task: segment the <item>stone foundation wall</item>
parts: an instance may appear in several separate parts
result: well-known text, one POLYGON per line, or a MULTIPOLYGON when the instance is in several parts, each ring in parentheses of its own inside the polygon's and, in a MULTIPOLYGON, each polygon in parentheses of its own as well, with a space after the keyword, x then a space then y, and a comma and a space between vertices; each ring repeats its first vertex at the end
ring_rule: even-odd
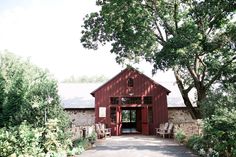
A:
POLYGON ((175 123, 174 124, 174 134, 180 130, 182 130, 185 134, 187 138, 194 134, 198 135, 202 133, 202 121, 200 120, 196 120, 192 119, 192 118, 189 112, 186 108, 169 108, 168 110, 169 122, 175 123))
POLYGON ((186 136, 187 140, 190 136, 195 135, 200 135, 202 132, 202 128, 201 121, 197 120, 196 120, 192 122, 188 122, 176 123, 174 125, 174 133, 175 135, 178 131, 179 130, 183 131, 186 136))
POLYGON ((191 116, 191 115, 187 109, 185 108, 168 108, 168 117, 169 121, 175 123, 190 122, 194 122, 194 121, 191 116))
POLYGON ((82 138, 83 138, 83 130, 85 130, 85 137, 87 137, 91 136, 94 131, 95 133, 95 126, 93 125, 89 126, 71 126, 73 127, 67 130, 68 131, 72 133, 72 141, 82 138))
POLYGON ((66 111, 69 115, 72 125, 73 126, 77 127, 78 126, 90 126, 95 124, 95 111, 92 109, 75 109, 71 110, 66 110, 66 111))
POLYGON ((85 130, 85 136, 87 137, 91 135, 95 130, 94 123, 95 125, 95 113, 94 109, 66 109, 68 110, 64 110, 69 114, 69 116, 71 123, 71 128, 67 131, 70 131, 72 134, 72 140, 74 140, 79 139, 83 137, 83 130, 85 130))

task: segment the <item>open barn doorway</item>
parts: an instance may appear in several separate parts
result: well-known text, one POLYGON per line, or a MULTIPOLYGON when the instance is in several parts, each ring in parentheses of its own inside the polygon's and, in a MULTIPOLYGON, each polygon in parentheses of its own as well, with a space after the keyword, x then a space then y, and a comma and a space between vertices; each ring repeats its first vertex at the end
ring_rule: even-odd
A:
POLYGON ((141 133, 141 109, 136 107, 132 107, 126 108, 127 107, 123 108, 122 109, 122 134, 137 134, 141 133))

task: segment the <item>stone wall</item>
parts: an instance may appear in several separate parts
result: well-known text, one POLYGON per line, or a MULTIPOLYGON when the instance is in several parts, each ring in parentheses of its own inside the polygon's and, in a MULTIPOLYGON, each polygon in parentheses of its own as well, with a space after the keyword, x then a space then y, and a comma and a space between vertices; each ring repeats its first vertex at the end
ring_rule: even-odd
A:
POLYGON ((196 120, 192 119, 192 118, 189 112, 186 108, 168 108, 169 123, 170 122, 174 123, 174 134, 180 130, 182 130, 185 134, 187 138, 191 136, 192 135, 196 134, 198 135, 202 133, 202 121, 200 120, 196 120))
POLYGON ((95 113, 94 109, 72 109, 74 110, 70 109, 72 110, 66 110, 66 111, 69 115, 72 125, 73 126, 75 127, 80 126, 90 126, 95 124, 95 113))
POLYGON ((64 110, 69 114, 69 117, 71 121, 71 128, 67 131, 70 131, 72 134, 72 140, 74 140, 79 139, 83 137, 83 130, 85 130, 85 136, 87 137, 91 135, 95 130, 94 128, 95 120, 95 113, 94 109, 68 109, 64 110))
POLYGON ((187 109, 185 108, 179 108, 175 107, 177 108, 168 108, 168 118, 170 122, 177 123, 188 122, 192 122, 194 121, 191 116, 191 115, 187 109))

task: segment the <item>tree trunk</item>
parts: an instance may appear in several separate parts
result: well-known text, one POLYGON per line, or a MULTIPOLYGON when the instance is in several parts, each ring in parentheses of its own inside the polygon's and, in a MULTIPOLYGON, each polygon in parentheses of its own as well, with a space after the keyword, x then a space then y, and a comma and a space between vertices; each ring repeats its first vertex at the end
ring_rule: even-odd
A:
POLYGON ((193 106, 189 98, 187 93, 181 93, 183 99, 185 104, 189 111, 193 119, 201 119, 201 115, 199 111, 198 112, 198 107, 193 107, 193 106))
POLYGON ((194 108, 188 96, 188 92, 190 92, 185 89, 184 88, 183 84, 180 77, 179 78, 178 72, 174 70, 175 78, 176 78, 176 82, 179 88, 181 94, 184 101, 184 103, 188 109, 193 119, 199 119, 201 118, 201 114, 200 113, 197 109, 198 108, 194 108))

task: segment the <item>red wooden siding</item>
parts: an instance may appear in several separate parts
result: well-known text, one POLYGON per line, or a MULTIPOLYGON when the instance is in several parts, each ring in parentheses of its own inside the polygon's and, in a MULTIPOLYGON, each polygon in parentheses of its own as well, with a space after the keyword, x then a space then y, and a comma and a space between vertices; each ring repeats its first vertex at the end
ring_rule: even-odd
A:
POLYGON ((137 112, 137 116, 142 116, 142 125, 136 127, 142 127, 142 134, 154 134, 154 128, 159 127, 159 124, 168 121, 167 100, 167 95, 170 91, 155 82, 143 74, 132 68, 127 68, 117 75, 115 77, 93 92, 91 93, 95 98, 95 122, 101 122, 106 124, 107 126, 112 128, 112 135, 121 135, 121 129, 122 125, 121 120, 121 114, 122 108, 121 101, 119 101, 119 105, 110 105, 110 97, 130 97, 132 94, 132 97, 137 97, 152 96, 152 104, 148 105, 142 103, 141 105, 133 104, 125 105, 126 107, 133 106, 137 106, 142 108, 142 113, 137 112), (112 106, 116 107, 116 113, 117 123, 111 123, 110 114, 110 107, 112 106), (106 118, 99 118, 99 107, 106 107, 106 118), (153 119, 152 123, 148 121, 148 107, 152 107, 153 119), (130 77, 134 80, 134 86, 129 88, 127 82, 130 77))

